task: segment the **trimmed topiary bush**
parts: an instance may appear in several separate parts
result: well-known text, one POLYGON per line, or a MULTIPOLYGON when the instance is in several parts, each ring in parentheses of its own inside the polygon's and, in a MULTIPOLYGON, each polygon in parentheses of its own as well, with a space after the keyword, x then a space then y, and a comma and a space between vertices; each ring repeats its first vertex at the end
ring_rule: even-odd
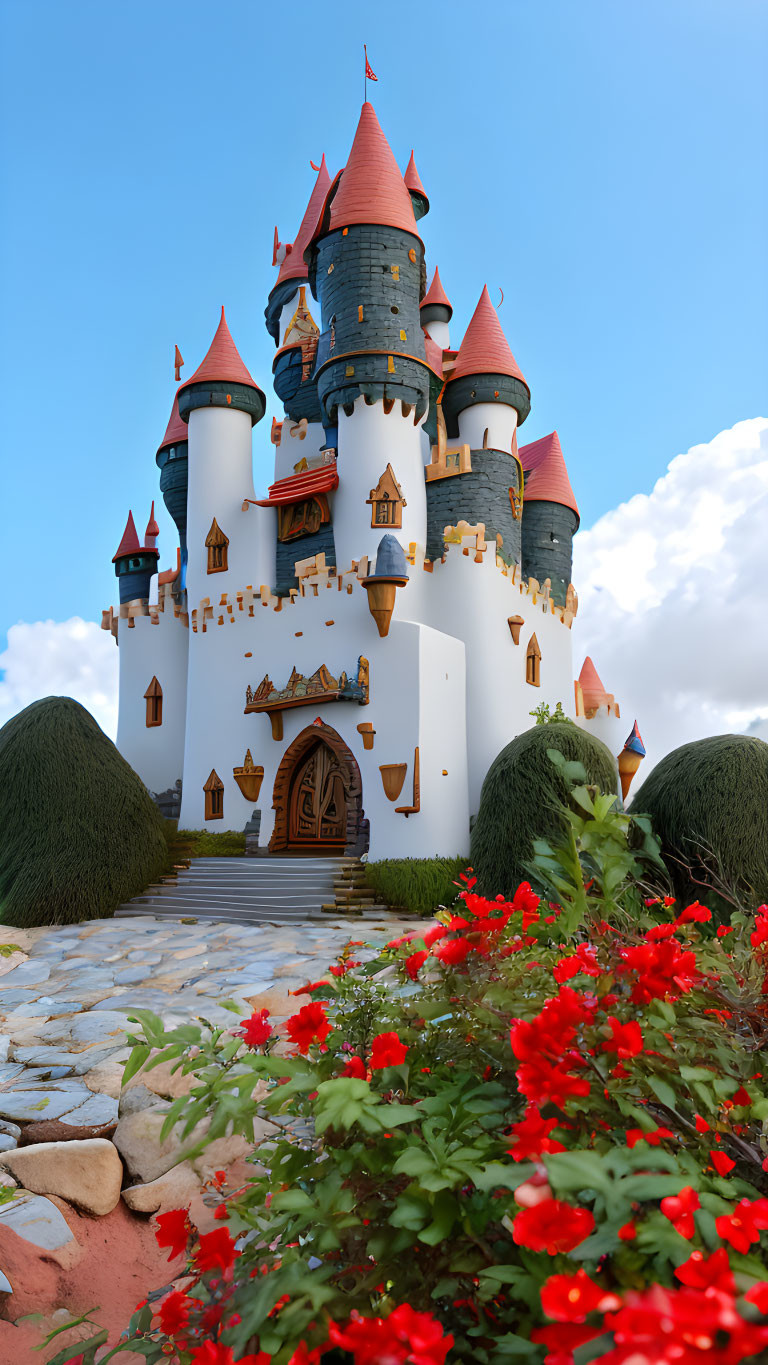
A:
POLYGON ((634 797, 630 811, 650 815, 678 899, 685 903, 702 897, 706 887, 710 908, 721 912, 738 900, 749 910, 768 900, 768 743, 743 735, 722 735, 688 743, 672 751, 657 764, 634 797), (713 886, 726 894, 713 896, 713 886))
POLYGON ((33 703, 0 728, 0 919, 3 923, 28 927, 110 916, 120 904, 136 895, 160 875, 167 863, 167 847, 163 832, 163 819, 140 779, 86 709, 70 697, 50 697, 33 703))
POLYGON ((587 781, 605 792, 618 792, 617 764, 606 746, 571 722, 549 723, 535 726, 519 735, 500 752, 489 768, 482 789, 480 807, 472 832, 470 861, 480 889, 484 894, 512 895, 520 882, 530 878, 529 866, 534 854, 534 840, 543 839, 551 842, 561 836, 564 826, 560 809, 569 797, 568 783, 546 754, 548 749, 558 749, 567 760, 582 762, 587 774, 587 781))
POLYGON ((409 858, 380 860, 366 864, 366 877, 369 884, 389 906, 423 916, 431 915, 438 907, 452 905, 463 887, 458 882, 459 875, 466 870, 467 860, 460 858, 447 859, 435 857, 422 859, 409 858))

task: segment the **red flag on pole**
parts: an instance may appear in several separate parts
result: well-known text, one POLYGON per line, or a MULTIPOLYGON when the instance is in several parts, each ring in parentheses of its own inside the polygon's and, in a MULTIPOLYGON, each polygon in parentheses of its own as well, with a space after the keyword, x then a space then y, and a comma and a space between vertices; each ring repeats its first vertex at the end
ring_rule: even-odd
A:
POLYGON ((365 65, 365 78, 376 82, 378 79, 371 67, 367 57, 367 47, 364 43, 365 65))

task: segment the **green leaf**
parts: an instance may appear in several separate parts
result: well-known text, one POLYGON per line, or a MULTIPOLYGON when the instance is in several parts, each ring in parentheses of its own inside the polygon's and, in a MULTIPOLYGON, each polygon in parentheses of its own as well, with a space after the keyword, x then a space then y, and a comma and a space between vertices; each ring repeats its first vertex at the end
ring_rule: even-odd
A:
POLYGON ((659 1101, 672 1111, 675 1112, 677 1102, 675 1092, 670 1084, 656 1076, 652 1075, 648 1077, 648 1082, 653 1092, 659 1101))
MULTIPOLYGON (((83 1356, 83 1365, 93 1365, 96 1349, 106 1343, 109 1335, 107 1330, 103 1329, 85 1341, 79 1341, 65 1348, 47 1360, 46 1365, 65 1365, 69 1362, 83 1356)), ((68 1322, 62 1330, 66 1330, 72 1326, 73 1322, 68 1322)), ((46 1342, 32 1349, 41 1350, 42 1346, 47 1344, 48 1338, 46 1342)))
POLYGON ((137 1044, 133 1049, 125 1065, 121 1084, 124 1088, 131 1078, 139 1071, 150 1056, 152 1050, 149 1045, 141 1044, 137 1044))
POLYGON ((591 1189, 606 1194, 612 1185, 606 1169, 605 1160, 602 1156, 592 1151, 578 1150, 546 1155, 544 1159, 551 1185, 559 1192, 567 1192, 591 1189))

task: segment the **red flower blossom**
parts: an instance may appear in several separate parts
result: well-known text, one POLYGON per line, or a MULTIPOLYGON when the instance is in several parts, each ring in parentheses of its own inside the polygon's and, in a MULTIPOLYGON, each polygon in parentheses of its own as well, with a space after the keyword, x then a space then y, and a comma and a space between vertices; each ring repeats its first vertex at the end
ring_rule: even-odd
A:
POLYGON ((745 1198, 739 1201, 731 1214, 718 1216, 715 1221, 717 1233, 723 1240, 728 1242, 739 1253, 746 1254, 752 1244, 759 1241, 760 1231, 768 1228, 768 1199, 749 1200, 745 1198))
POLYGON ((249 1047, 255 1048, 263 1045, 270 1037, 273 1031, 272 1026, 268 1021, 270 1012, 266 1008, 255 1013, 244 1022, 241 1028, 234 1031, 241 1036, 249 1047))
POLYGON ((705 1257, 701 1251, 694 1250, 688 1260, 674 1269, 674 1274, 682 1283, 690 1288, 701 1290, 715 1289, 723 1293, 736 1294, 735 1279, 731 1270, 727 1250, 721 1246, 710 1257, 705 1257))
POLYGON ((534 1329, 531 1333, 531 1342, 545 1345, 549 1350, 544 1359, 544 1365, 573 1365, 573 1352, 580 1346, 594 1339, 602 1334, 602 1327, 590 1327, 573 1323, 557 1323, 534 1329))
POLYGON ((346 1063, 340 1074, 344 1077, 350 1077, 365 1080, 367 1075, 366 1067, 362 1059, 358 1056, 352 1056, 346 1063))
POLYGON ((188 1238, 191 1231, 187 1210, 173 1210, 166 1213, 158 1215, 156 1221, 155 1235, 159 1248, 170 1247, 169 1261, 182 1254, 186 1251, 188 1238))
POLYGON ((735 1106, 746 1106, 751 1105, 752 1101, 751 1097, 744 1086, 741 1084, 737 1090, 731 1098, 731 1103, 735 1106))
POLYGON ((423 964, 429 958, 429 952, 426 950, 421 950, 410 955, 405 961, 405 967, 407 974, 411 980, 416 980, 419 970, 423 964))
POLYGON ((714 1150, 710 1150, 709 1154, 712 1164, 719 1176, 726 1176, 735 1166, 735 1162, 722 1151, 714 1150))
POLYGON ((620 1307, 620 1300, 614 1295, 608 1293, 586 1274, 582 1268, 572 1275, 562 1274, 551 1275, 541 1289, 540 1294, 542 1309, 547 1316, 561 1322, 583 1323, 590 1312, 597 1311, 605 1312, 620 1307))
POLYGON ((661 1211, 672 1223, 676 1231, 683 1237, 689 1241, 695 1233, 694 1211, 700 1207, 698 1194, 690 1186, 682 1188, 677 1196, 671 1196, 661 1199, 661 1211))
POLYGON ((754 1305, 760 1313, 764 1315, 768 1314, 768 1281, 756 1282, 744 1295, 746 1300, 754 1305))
POLYGON ((712 920, 712 912, 706 907, 696 901, 684 909, 675 921, 676 925, 680 926, 686 923, 693 922, 706 922, 712 920))
POLYGON ((288 1365, 318 1365, 321 1360, 323 1352, 323 1348, 317 1348, 309 1349, 304 1342, 300 1342, 298 1347, 293 1353, 288 1362, 288 1365))
POLYGON ((751 945, 755 948, 759 947, 768 940, 768 906, 759 906, 755 916, 755 927, 750 936, 751 945))
POLYGON ((723 1365, 737 1365, 747 1357, 758 1353, 768 1341, 768 1328, 752 1326, 737 1313, 732 1296, 713 1289, 703 1292, 687 1288, 668 1290, 656 1284, 642 1293, 629 1291, 619 1312, 607 1315, 604 1326, 614 1334, 615 1349, 600 1357, 601 1365, 622 1365, 631 1361, 635 1365, 723 1365))
POLYGON ((662 1140, 675 1139, 676 1135, 666 1127, 660 1126, 654 1130, 646 1131, 639 1128, 628 1129, 626 1133, 627 1145, 633 1149, 640 1140, 645 1141, 651 1146, 655 1147, 659 1146, 662 1140))
POLYGON ((442 1326, 428 1313, 418 1313, 407 1303, 393 1310, 387 1318, 364 1318, 354 1311, 344 1328, 332 1322, 329 1326, 329 1343, 352 1353, 354 1365, 407 1365, 443 1365, 454 1340, 452 1335, 444 1336, 442 1326))
POLYGON ((546 1101, 561 1103, 570 1096, 587 1096, 590 1092, 590 1083, 586 1078, 574 1076, 571 1069, 585 1064, 578 1054, 572 1053, 554 1065, 543 1056, 518 1068, 516 1075, 519 1090, 530 1101, 539 1104, 546 1101))
POLYGON ((447 931, 443 925, 436 924, 422 936, 425 947, 430 948, 436 942, 444 937, 447 931))
POLYGON ((186 1294, 179 1291, 173 1291, 162 1301, 157 1312, 160 1330, 168 1336, 173 1337, 187 1328, 189 1316, 193 1307, 200 1307, 199 1302, 190 1300, 186 1294))
POLYGON ((594 977, 601 976, 602 969, 597 960, 596 949, 590 945, 580 944, 574 954, 562 957, 554 967, 553 976, 560 985, 580 973, 594 977))
POLYGON ((701 1134, 710 1131, 710 1125, 704 1118, 697 1114, 695 1117, 695 1123, 696 1131, 701 1134))
POLYGON ((611 1030, 612 1038, 601 1043, 601 1051, 615 1053, 621 1058, 625 1059, 640 1054, 643 1050, 643 1038, 639 1024, 634 1019, 622 1025, 617 1018, 610 1016, 606 1021, 611 1030))
POLYGON ((716 931, 717 938, 721 938, 726 936, 735 931, 732 926, 719 926, 716 931))
POLYGON ((547 1199, 518 1213, 513 1222, 513 1236, 515 1243, 535 1251, 545 1251, 551 1255, 572 1250, 588 1237, 595 1225, 591 1210, 576 1208, 563 1201, 555 1199, 547 1199))
POLYGON ((695 952, 682 950, 675 939, 657 943, 650 942, 622 949, 620 955, 622 959, 621 972, 637 976, 630 997, 635 1003, 644 1004, 655 998, 674 1000, 691 989, 698 977, 695 952))
POLYGON ((620 1240, 625 1241, 631 1241, 636 1239, 637 1231, 634 1222, 630 1221, 620 1227, 617 1234, 620 1240))
POLYGON ((334 977, 342 977, 354 968, 360 966, 359 960, 347 960, 347 961, 332 965, 328 969, 334 977))
POLYGON ((372 1070, 383 1069, 387 1067, 400 1065, 405 1059, 408 1048, 400 1039, 396 1032, 385 1032, 378 1035, 373 1039, 370 1058, 370 1065, 372 1070))
POLYGON ((545 1153, 561 1152, 566 1150, 563 1144, 549 1137, 552 1130, 558 1126, 557 1118, 544 1119, 536 1106, 532 1105, 528 1109, 523 1119, 512 1125, 511 1132, 516 1140, 514 1146, 509 1148, 508 1152, 516 1162, 540 1156, 545 1153))
POLYGON ((306 1054, 313 1041, 323 1042, 332 1029, 321 1002, 314 1002, 308 1005, 302 1006, 298 1013, 287 1020, 286 1027, 289 1038, 298 1046, 300 1051, 306 1054))
POLYGON ((198 1271, 204 1273, 217 1268, 226 1276, 231 1270, 238 1254, 228 1228, 218 1228, 200 1236, 198 1244, 193 1253, 193 1260, 198 1271))
POLYGON ((459 937, 452 939, 447 939, 436 948, 434 956, 446 966, 460 965, 472 950, 472 946, 465 938, 459 937))

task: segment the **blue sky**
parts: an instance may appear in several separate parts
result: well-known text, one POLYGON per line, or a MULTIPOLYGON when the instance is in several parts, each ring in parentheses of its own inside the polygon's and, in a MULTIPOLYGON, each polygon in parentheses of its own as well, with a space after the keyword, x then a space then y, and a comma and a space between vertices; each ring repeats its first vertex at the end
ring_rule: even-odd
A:
MULTIPOLYGON (((2 219, 0 224, 3 508, 0 638, 16 620, 95 618, 117 596, 111 561, 131 505, 141 532, 158 483, 154 455, 173 397, 173 347, 178 342, 191 374, 212 339, 222 302, 241 354, 264 389, 269 388, 273 345, 263 325, 274 223, 292 241, 314 179, 308 162, 325 152, 333 174, 346 158, 362 101, 362 41, 380 80, 368 90, 401 167, 412 149, 433 207, 423 226, 430 271, 436 262, 455 307, 453 339, 457 343, 486 280, 495 301, 504 290, 501 321, 532 391, 533 407, 521 437, 531 440, 557 426, 586 526, 635 492, 649 492, 674 455, 765 409, 766 60, 768 12, 761 0, 601 0, 411 1, 378 6, 236 3, 6 0, 1 7, 2 219)), ((267 417, 254 432, 256 482, 269 483, 271 401, 267 417)), ((163 565, 174 557, 170 519, 160 514, 163 565)))

